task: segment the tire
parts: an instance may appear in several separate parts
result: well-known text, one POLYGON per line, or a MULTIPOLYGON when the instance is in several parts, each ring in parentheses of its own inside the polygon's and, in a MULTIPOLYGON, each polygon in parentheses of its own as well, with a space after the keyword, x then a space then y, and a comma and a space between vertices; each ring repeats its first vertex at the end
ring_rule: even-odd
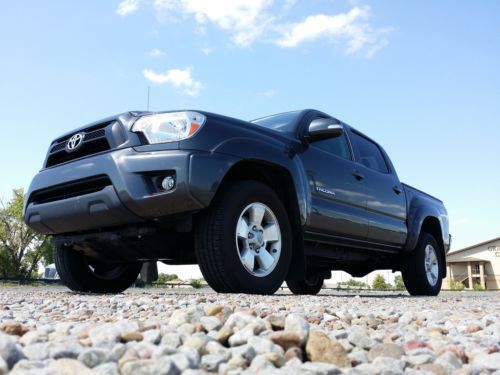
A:
POLYGON ((418 241, 416 248, 409 254, 405 254, 402 263, 402 276, 406 288, 411 295, 434 296, 438 295, 441 289, 443 274, 444 276, 442 252, 435 238, 430 233, 422 232, 418 241))
POLYGON ((274 191, 264 184, 256 181, 247 180, 228 183, 217 195, 208 210, 201 215, 195 229, 195 249, 200 269, 206 281, 216 292, 229 293, 273 294, 281 285, 285 278, 290 264, 292 252, 290 224, 284 206, 274 191))
POLYGON ((61 281, 71 290, 79 292, 108 293, 119 293, 130 287, 136 280, 141 268, 141 262, 131 263, 111 264, 98 261, 68 247, 57 246, 54 250, 54 256, 56 268, 61 281))
POLYGON ((286 282, 288 287, 293 294, 300 295, 315 295, 319 293, 323 286, 324 282, 323 271, 316 269, 307 269, 306 279, 297 281, 298 280, 287 280, 286 282))

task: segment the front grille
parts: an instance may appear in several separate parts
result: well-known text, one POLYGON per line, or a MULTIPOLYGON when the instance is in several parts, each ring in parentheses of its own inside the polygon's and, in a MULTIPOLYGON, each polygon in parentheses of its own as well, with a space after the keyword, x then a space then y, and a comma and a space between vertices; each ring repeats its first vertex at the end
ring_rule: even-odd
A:
POLYGON ((29 203, 39 204, 52 202, 64 199, 70 198, 100 191, 106 187, 111 185, 111 182, 108 176, 104 175, 95 176, 63 184, 55 185, 49 188, 35 191, 29 196, 29 203))
POLYGON ((80 132, 84 135, 82 143, 78 149, 69 153, 66 148, 68 141, 72 136, 68 136, 57 140, 51 145, 45 167, 51 167, 66 162, 108 150, 110 149, 110 145, 107 139, 105 127, 113 123, 113 121, 109 121, 92 127, 80 132))

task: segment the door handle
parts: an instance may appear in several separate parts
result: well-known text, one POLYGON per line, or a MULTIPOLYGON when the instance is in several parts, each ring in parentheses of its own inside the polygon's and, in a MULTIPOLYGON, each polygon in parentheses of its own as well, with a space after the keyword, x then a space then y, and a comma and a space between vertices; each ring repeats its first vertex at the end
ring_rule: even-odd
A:
POLYGON ((398 195, 402 193, 402 191, 400 187, 396 185, 396 186, 393 187, 393 191, 397 194, 398 194, 398 195))
POLYGON ((352 174, 356 179, 356 180, 360 181, 364 179, 364 175, 359 172, 358 170, 354 170, 352 173, 352 174))

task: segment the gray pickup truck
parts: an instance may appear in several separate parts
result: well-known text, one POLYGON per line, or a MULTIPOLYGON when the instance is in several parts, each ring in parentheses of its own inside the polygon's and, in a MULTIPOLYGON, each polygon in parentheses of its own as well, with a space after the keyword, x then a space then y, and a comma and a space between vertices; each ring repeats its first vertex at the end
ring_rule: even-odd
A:
POLYGON ((440 200, 400 182, 392 163, 382 147, 364 134, 331 116, 316 110, 301 110, 274 115, 249 122, 201 111, 129 112, 93 123, 54 140, 50 146, 43 168, 33 179, 25 200, 25 223, 36 231, 53 235, 56 267, 61 280, 73 291, 120 292, 131 286, 140 272, 144 280, 153 281, 157 275, 157 260, 169 264, 198 264, 207 282, 216 292, 273 293, 285 282, 294 294, 317 294, 333 270, 344 270, 357 278, 379 268, 401 271, 407 289, 413 295, 437 295, 446 272, 445 257, 450 247, 447 211, 440 200))

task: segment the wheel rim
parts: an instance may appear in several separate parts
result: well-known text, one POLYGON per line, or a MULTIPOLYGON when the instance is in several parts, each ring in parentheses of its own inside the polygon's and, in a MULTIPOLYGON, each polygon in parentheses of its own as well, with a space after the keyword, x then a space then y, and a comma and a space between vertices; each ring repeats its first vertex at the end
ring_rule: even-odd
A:
POLYGON ((278 221, 276 217, 270 208, 264 204, 255 202, 245 207, 239 217, 236 226, 236 245, 238 257, 247 272, 256 277, 264 277, 270 274, 276 266, 279 260, 281 252, 281 233, 278 221))
POLYGON ((88 268, 93 275, 97 278, 103 280, 113 280, 119 277, 126 271, 127 267, 119 265, 111 265, 92 259, 88 257, 85 257, 85 262, 88 268))
POLYGON ((437 256, 435 249, 432 245, 428 244, 425 248, 425 256, 424 260, 426 276, 428 281, 431 286, 435 286, 437 284, 439 275, 439 268, 437 256))

